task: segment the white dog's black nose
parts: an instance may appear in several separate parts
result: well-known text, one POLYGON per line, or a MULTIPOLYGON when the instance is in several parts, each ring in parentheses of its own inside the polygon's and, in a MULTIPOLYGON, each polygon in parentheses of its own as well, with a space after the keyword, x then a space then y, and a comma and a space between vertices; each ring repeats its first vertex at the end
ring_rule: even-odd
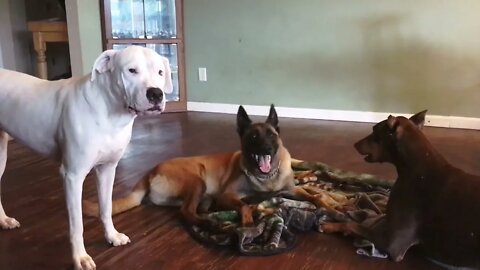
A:
POLYGON ((154 88, 152 87, 147 89, 146 96, 149 102, 153 104, 157 104, 162 102, 163 100, 164 95, 162 90, 158 88, 154 88))

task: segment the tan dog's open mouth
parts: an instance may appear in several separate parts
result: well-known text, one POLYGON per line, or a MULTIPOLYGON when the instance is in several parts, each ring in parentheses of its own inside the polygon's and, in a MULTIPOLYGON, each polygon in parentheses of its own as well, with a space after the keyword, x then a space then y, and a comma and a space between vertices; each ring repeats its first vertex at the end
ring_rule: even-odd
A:
POLYGON ((271 161, 272 160, 271 155, 259 155, 253 154, 252 157, 256 160, 259 171, 265 174, 271 173, 270 172, 272 168, 271 161))

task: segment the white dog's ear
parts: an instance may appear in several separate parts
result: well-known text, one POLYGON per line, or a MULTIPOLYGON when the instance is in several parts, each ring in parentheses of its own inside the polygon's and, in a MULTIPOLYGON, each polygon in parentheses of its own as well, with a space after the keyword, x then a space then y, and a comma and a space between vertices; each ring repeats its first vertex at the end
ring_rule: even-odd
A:
POLYGON ((91 81, 94 81, 96 77, 97 73, 103 73, 112 69, 112 64, 114 55, 118 52, 115 50, 110 49, 103 52, 95 61, 91 74, 91 81))
POLYGON ((173 92, 173 89, 172 76, 170 64, 168 58, 164 57, 162 57, 163 62, 165 67, 165 84, 163 89, 162 89, 165 93, 169 94, 173 92))

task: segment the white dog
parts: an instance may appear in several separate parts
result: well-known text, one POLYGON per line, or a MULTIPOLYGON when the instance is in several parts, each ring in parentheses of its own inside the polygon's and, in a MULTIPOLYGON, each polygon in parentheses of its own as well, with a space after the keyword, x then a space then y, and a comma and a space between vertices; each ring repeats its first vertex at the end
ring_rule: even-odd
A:
MULTIPOLYGON (((111 206, 113 184, 116 167, 130 140, 133 122, 137 114, 152 113, 159 113, 164 110, 165 104, 164 94, 172 91, 171 71, 168 60, 150 49, 137 46, 131 46, 119 51, 109 50, 102 53, 96 60, 91 74, 83 77, 56 81, 46 81, 25 74, 0 69, 0 179, 4 172, 7 156, 8 133, 19 142, 39 153, 55 158, 61 162, 60 172, 64 182, 69 219, 70 239, 72 247, 74 265, 76 269, 96 269, 95 263, 87 253, 83 242, 82 199, 82 185, 87 174, 94 168, 98 179, 97 184, 100 208, 100 216, 104 227, 106 240, 115 246, 124 245, 130 242, 129 238, 115 229, 111 216, 111 206)), ((0 200, 0 228, 11 229, 21 226, 18 221, 6 215, 0 200)))

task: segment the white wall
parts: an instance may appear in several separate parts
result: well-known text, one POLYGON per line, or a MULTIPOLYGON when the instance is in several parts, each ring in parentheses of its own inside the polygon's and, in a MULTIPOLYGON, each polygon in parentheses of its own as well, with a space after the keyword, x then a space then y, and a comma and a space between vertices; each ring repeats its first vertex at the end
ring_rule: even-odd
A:
POLYGON ((2 68, 15 69, 15 63, 13 55, 14 48, 13 44, 13 40, 11 28, 10 15, 10 5, 8 0, 0 0, 0 41, 1 45, 0 49, 1 49, 0 53, 2 60, 2 68))
POLYGON ((0 40, 0 68, 4 68, 3 59, 2 49, 1 38, 0 40))
POLYGON ((27 73, 33 74, 33 70, 31 60, 31 35, 27 30, 25 7, 25 0, 0 0, 0 67, 27 73))
POLYGON ((95 0, 65 0, 69 38, 70 56, 73 77, 74 76, 80 76, 90 72, 95 60, 102 51, 102 41, 101 30, 99 1, 95 0))
POLYGON ((29 74, 33 74, 34 70, 31 62, 32 56, 31 58, 32 37, 31 33, 27 31, 27 25, 25 7, 25 0, 9 0, 10 6, 10 19, 11 23, 12 35, 14 46, 14 54, 16 69, 18 71, 24 72, 29 74))

